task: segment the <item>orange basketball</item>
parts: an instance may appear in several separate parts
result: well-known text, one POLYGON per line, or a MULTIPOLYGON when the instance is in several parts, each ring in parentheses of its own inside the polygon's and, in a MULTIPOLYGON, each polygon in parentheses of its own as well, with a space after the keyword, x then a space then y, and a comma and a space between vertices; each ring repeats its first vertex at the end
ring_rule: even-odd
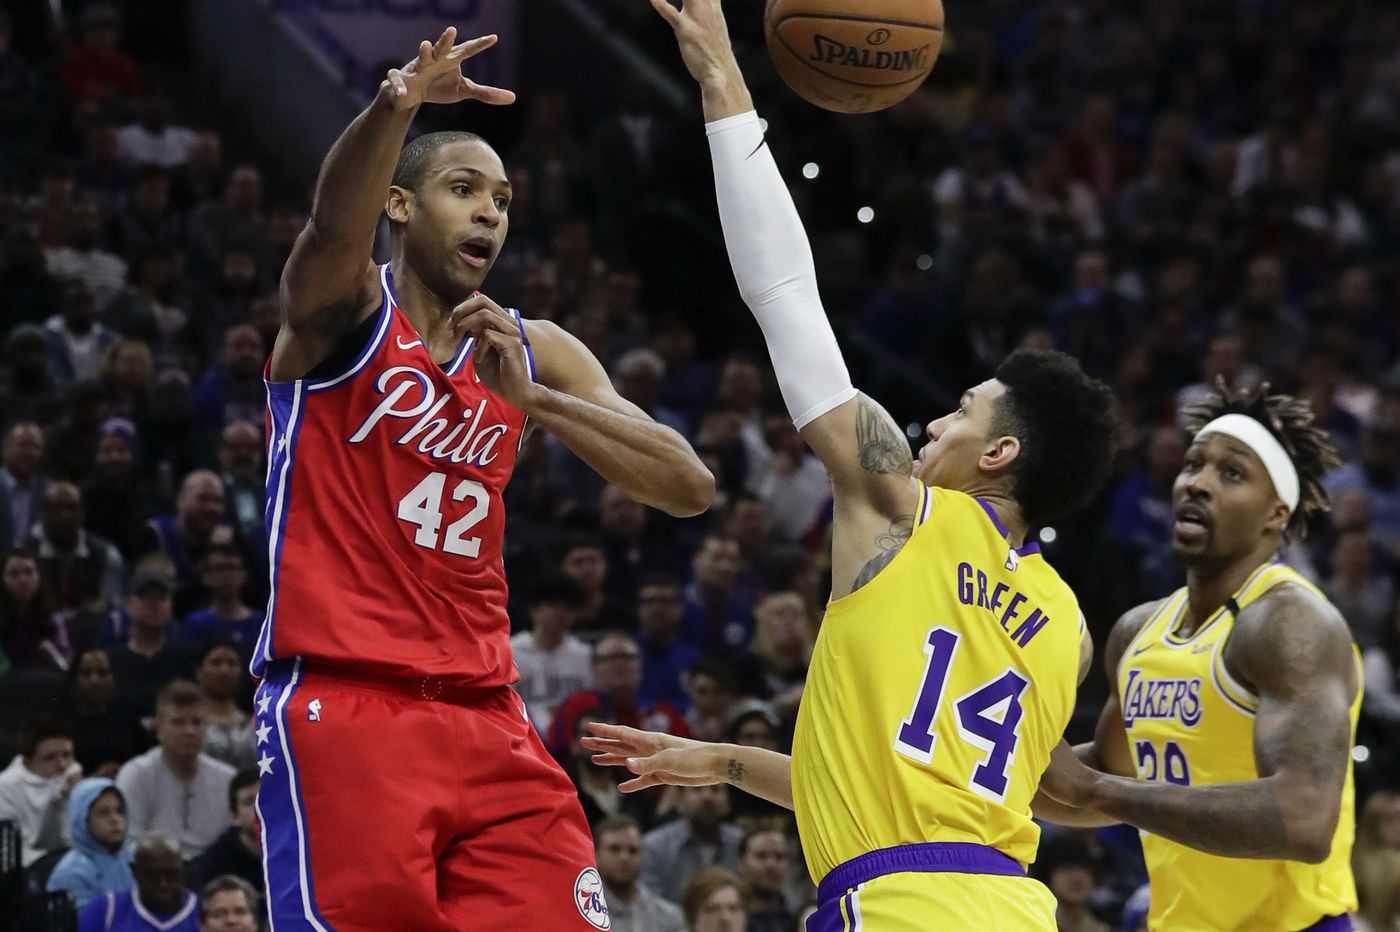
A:
POLYGON ((779 74, 794 91, 813 104, 834 112, 857 113, 884 109, 903 99, 920 85, 934 65, 943 41, 944 14, 941 0, 767 0, 765 31, 769 53, 779 74))

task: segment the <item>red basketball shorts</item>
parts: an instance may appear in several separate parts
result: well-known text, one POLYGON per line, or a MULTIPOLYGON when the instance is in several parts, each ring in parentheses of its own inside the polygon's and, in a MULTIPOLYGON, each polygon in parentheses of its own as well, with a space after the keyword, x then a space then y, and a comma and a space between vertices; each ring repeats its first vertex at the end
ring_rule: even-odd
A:
POLYGON ((255 708, 260 775, 258 806, 272 932, 307 929, 358 932, 461 930, 607 930, 610 926, 590 834, 572 784, 543 748, 515 691, 504 688, 473 694, 469 700, 439 692, 432 683, 403 685, 320 674, 300 660, 273 664, 258 690, 255 708))

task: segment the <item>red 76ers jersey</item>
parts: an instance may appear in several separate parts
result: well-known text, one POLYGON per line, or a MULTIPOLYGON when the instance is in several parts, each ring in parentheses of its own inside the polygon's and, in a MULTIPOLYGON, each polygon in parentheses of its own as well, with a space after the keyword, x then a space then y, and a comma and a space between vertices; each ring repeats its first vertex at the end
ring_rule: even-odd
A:
POLYGON ((269 444, 266 519, 271 570, 271 597, 251 669, 258 676, 273 659, 303 656, 344 669, 407 677, 437 676, 459 684, 490 687, 516 680, 508 642, 507 587, 502 558, 504 520, 502 492, 512 473, 527 420, 524 414, 485 388, 476 376, 468 337, 450 363, 439 367, 395 299, 388 264, 379 269, 384 296, 371 338, 349 369, 333 377, 267 384, 269 444))

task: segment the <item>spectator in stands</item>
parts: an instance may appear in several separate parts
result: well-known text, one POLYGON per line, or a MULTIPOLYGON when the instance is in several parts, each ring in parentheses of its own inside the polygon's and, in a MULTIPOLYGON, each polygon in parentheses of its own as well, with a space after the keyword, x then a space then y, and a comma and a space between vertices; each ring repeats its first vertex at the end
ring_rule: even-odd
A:
POLYGON ((1089 909, 1095 886, 1094 862, 1090 851, 1077 837, 1065 833, 1043 844, 1036 865, 1038 872, 1057 900, 1056 920, 1058 929, 1064 932, 1110 932, 1109 926, 1098 919, 1089 909))
POLYGON ((747 915, 746 895, 742 883, 732 870, 721 867, 710 867, 693 876, 684 888, 681 903, 686 922, 686 932, 745 932, 747 915))
POLYGON ((188 674, 190 659, 172 614, 174 579, 158 562, 139 565, 133 574, 123 612, 117 614, 103 641, 108 645, 111 666, 116 680, 119 705, 140 716, 148 716, 155 710, 157 695, 171 681, 188 674))
POLYGON ((6 431, 0 454, 0 533, 0 545, 21 545, 37 517, 40 500, 48 479, 40 470, 44 452, 44 435, 39 425, 31 421, 20 420, 6 431))
POLYGON ((256 166, 245 164, 233 168, 225 185, 223 200, 210 201, 196 208, 191 214, 188 231, 192 275, 213 279, 224 257, 235 248, 248 251, 263 274, 271 273, 271 248, 262 211, 263 193, 262 174, 256 166))
POLYGON ((1395 584, 1386 567, 1378 565, 1372 540, 1365 529, 1343 531, 1335 540, 1331 562, 1332 570, 1320 587, 1346 620, 1358 645, 1363 651, 1380 643, 1393 619, 1396 600, 1395 584))
POLYGON ((76 482, 86 477, 93 461, 101 427, 107 417, 106 394, 98 381, 85 381, 70 386, 67 391, 67 406, 62 420, 51 428, 46 439, 47 465, 53 478, 61 478, 76 482))
POLYGON ((219 467, 225 490, 229 521, 241 540, 262 540, 265 534, 264 523, 266 477, 263 461, 264 439, 261 424, 246 420, 235 420, 223 427, 219 451, 219 467))
POLYGON ((639 644, 643 667, 640 697, 644 704, 666 703, 680 710, 688 709, 690 699, 684 684, 685 673, 700 655, 698 649, 680 639, 682 615, 682 597, 680 585, 671 577, 656 575, 645 578, 638 590, 639 644))
POLYGON ((98 535, 84 530, 84 513, 81 493, 76 485, 64 480, 48 483, 41 499, 38 524, 26 539, 25 548, 36 556, 45 595, 50 604, 60 611, 79 609, 102 611, 120 604, 126 575, 122 557, 113 544, 98 535))
POLYGON ((1185 439, 1181 430, 1171 424, 1154 428, 1147 440, 1144 465, 1121 483, 1113 494, 1113 548, 1127 571, 1121 584, 1129 588, 1122 598, 1142 600, 1175 585, 1179 573, 1171 553, 1173 515, 1172 488, 1185 452, 1185 439))
POLYGON ((608 571, 604 581, 605 592, 610 599, 621 604, 629 604, 636 599, 640 578, 648 572, 674 570, 674 555, 669 542, 660 535, 648 533, 646 509, 615 485, 608 485, 603 489, 599 501, 599 537, 608 571))
POLYGON ((182 369, 171 367, 160 370, 156 377, 149 418, 141 424, 143 462, 157 477, 156 492, 164 502, 174 497, 176 479, 189 473, 207 461, 204 455, 204 437, 209 426, 195 421, 193 415, 191 382, 187 373, 182 369))
MULTIPOLYGON (((154 358, 150 346, 137 340, 124 339, 110 347, 104 359, 100 378, 107 390, 110 410, 113 415, 142 423, 152 412, 154 358)), ((182 441, 189 443, 187 434, 182 441)))
POLYGON ((581 589, 573 577, 560 573, 549 573, 533 582, 527 591, 526 598, 531 624, 529 629, 511 637, 511 649, 521 679, 514 686, 525 702, 532 722, 542 734, 547 734, 555 709, 562 700, 574 693, 589 688, 592 677, 589 646, 571 633, 581 597, 581 589))
POLYGON ((120 791, 110 778, 92 777, 80 781, 70 793, 67 808, 68 823, 73 845, 61 858, 47 880, 47 891, 70 891, 80 909, 92 898, 107 893, 119 893, 130 889, 135 883, 130 866, 133 850, 127 843, 128 834, 124 800, 120 791))
POLYGON ((136 426, 126 419, 112 418, 101 424, 90 476, 81 486, 86 529, 114 544, 125 560, 134 560, 138 555, 142 526, 153 496, 142 476, 136 450, 136 426))
POLYGON ((685 678, 685 688, 691 703, 686 719, 693 737, 703 741, 719 741, 723 735, 738 692, 738 682, 733 666, 725 659, 715 656, 701 656, 690 665, 685 678))
POLYGON ((164 687, 157 702, 155 730, 158 746, 124 764, 115 781, 126 797, 131 830, 139 837, 155 831, 178 840, 180 856, 187 860, 197 857, 223 833, 227 825, 226 812, 229 784, 236 771, 230 766, 203 753, 207 727, 202 695, 194 684, 179 679, 164 687))
POLYGON ((1374 932, 1388 932, 1400 925, 1400 793, 1383 790, 1375 793, 1366 801, 1358 818, 1356 838, 1352 858, 1360 906, 1359 914, 1374 932))
MULTIPOLYGON (((121 160, 116 129, 95 106, 84 104, 80 112, 84 115, 91 113, 93 117, 81 127, 75 126, 75 131, 81 132, 83 137, 83 151, 75 169, 75 178, 78 188, 94 198, 103 217, 124 208, 131 185, 132 174, 129 166, 121 160)), ((75 113, 75 123, 84 118, 75 113)))
POLYGON ((204 130, 197 133, 195 141, 190 151, 187 163, 178 170, 175 176, 175 200, 181 212, 187 212, 196 207, 212 201, 217 195, 223 176, 223 147, 221 138, 216 131, 204 130))
POLYGON ((0 665, 7 665, 17 669, 66 670, 71 654, 65 627, 57 617, 50 597, 42 586, 39 566, 32 553, 16 549, 5 556, 0 574, 0 665))
POLYGON ((1323 483, 1332 499, 1347 489, 1360 489, 1366 493, 1372 517, 1372 534, 1394 559, 1400 555, 1400 409, 1391 404, 1382 404, 1377 411, 1374 420, 1363 429, 1360 459, 1343 467, 1326 478, 1323 483))
POLYGON ((124 126, 118 133, 119 152, 123 160, 133 165, 155 165, 165 169, 177 167, 187 162, 197 135, 189 128, 171 124, 171 104, 168 95, 162 90, 152 89, 136 103, 136 122, 124 126))
POLYGON ((628 628, 632 626, 633 614, 630 606, 620 603, 609 596, 605 586, 609 571, 608 561, 600 541, 593 537, 579 536, 569 542, 562 553, 559 566, 561 571, 573 579, 579 587, 575 626, 581 637, 591 641, 607 628, 628 628))
POLYGON ((644 836, 644 882, 661 896, 680 900, 688 880, 705 868, 722 866, 732 870, 738 866, 740 844, 744 836, 744 831, 726 820, 730 810, 727 789, 723 784, 678 788, 678 808, 681 818, 652 830, 644 836))
POLYGON ((168 241, 154 240, 141 246, 131 260, 129 285, 108 309, 105 316, 109 326, 131 338, 142 340, 152 347, 154 364, 161 369, 173 366, 191 365, 201 356, 187 310, 189 302, 178 277, 178 253, 168 241))
POLYGON ((628 351, 620 357, 614 369, 619 392, 655 420, 673 428, 683 435, 689 435, 689 426, 683 415, 661 403, 660 397, 667 366, 659 353, 648 347, 640 347, 628 351))
POLYGON ((259 926, 258 918, 261 899, 255 888, 242 878, 230 875, 225 875, 211 880, 202 890, 200 897, 200 932, 258 932, 259 926))
POLYGON ((79 912, 77 932, 200 932, 198 917, 198 897, 184 887, 184 868, 178 846, 172 841, 158 835, 140 839, 136 845, 131 866, 135 886, 124 893, 110 893, 94 898, 79 912))
POLYGON ((815 634, 807 606, 796 592, 776 592, 763 599, 756 608, 757 628, 752 649, 762 665, 766 688, 776 713, 787 719, 794 719, 804 686, 807 672, 815 642, 815 634))
POLYGON ((742 597, 752 605, 763 593, 763 582, 757 570, 758 564, 775 542, 772 532, 772 524, 765 500, 751 492, 744 491, 734 496, 727 504, 724 521, 724 533, 739 544, 741 567, 735 582, 742 597))
MULTIPOLYGON (((158 249, 183 239, 183 220, 172 204, 170 171, 158 165, 144 164, 136 170, 127 204, 110 221, 110 241, 115 249, 129 264, 131 283, 139 288, 143 280, 152 273, 140 271, 141 258, 155 254, 158 249)), ((146 337, 144 333, 138 334, 128 328, 121 331, 127 335, 146 337)), ((114 320, 114 306, 108 308, 108 320, 114 320)))
POLYGON ((102 357, 117 338, 97 320, 94 293, 84 281, 70 277, 60 285, 60 312, 49 318, 46 324, 52 360, 52 370, 61 383, 66 385, 95 378, 98 374, 102 357))
POLYGON ((819 513, 831 496, 830 480, 825 468, 806 446, 791 420, 784 415, 770 415, 764 419, 763 435, 770 452, 766 466, 750 485, 751 490, 766 503, 774 535, 784 541, 798 542, 811 528, 819 513))
POLYGON ((195 417, 202 422, 214 425, 226 425, 238 421, 253 421, 264 414, 266 388, 261 377, 267 354, 258 331, 250 325, 233 326, 223 334, 222 365, 211 368, 196 388, 193 401, 195 417))
POLYGON ((239 706, 237 696, 246 676, 246 663, 237 646, 228 639, 213 637, 200 642, 195 655, 195 679, 203 695, 207 734, 203 749, 204 753, 237 769, 253 766, 256 758, 253 721, 250 713, 239 706))
POLYGON ((787 834, 779 828, 768 826, 749 831, 741 841, 738 874, 746 886, 748 918, 746 932, 790 932, 794 922, 794 911, 784 890, 792 857, 790 840, 787 834))
POLYGON ((185 637, 192 641, 213 637, 232 642, 244 658, 251 658, 263 623, 264 612, 244 604, 242 594, 248 576, 242 551, 231 544, 214 544, 209 547, 200 564, 201 581, 210 598, 208 606, 186 616, 184 623, 185 637))
POLYGON ((736 591, 737 578, 742 565, 740 547, 733 538, 718 534, 709 534, 703 540, 693 560, 693 578, 683 592, 683 636, 687 642, 705 652, 730 650, 748 645, 755 631, 755 622, 750 607, 736 591))
POLYGON ((0 371, 0 405, 8 418, 22 422, 37 421, 50 424, 62 406, 61 389, 52 371, 47 335, 41 326, 26 323, 13 327, 4 341, 3 371, 0 371))
POLYGON ((181 483, 175 513, 158 516, 149 521, 142 550, 146 553, 160 553, 175 567, 177 586, 176 611, 183 616, 199 607, 207 595, 198 570, 200 562, 211 547, 217 544, 234 544, 235 538, 233 528, 224 520, 226 499, 223 482, 215 472, 201 469, 188 474, 181 483))
POLYGON ((643 870, 643 844, 640 829, 636 821, 626 816, 610 816, 594 826, 597 866, 602 879, 613 932, 661 932, 665 930, 680 930, 686 921, 678 905, 659 896, 640 880, 643 870))
POLYGON ((90 289, 96 309, 101 312, 124 290, 127 278, 127 264, 121 257, 103 247, 101 218, 98 206, 91 198, 79 198, 69 209, 64 221, 64 237, 61 245, 48 249, 45 256, 50 273, 61 280, 66 279, 80 281, 90 289))
POLYGON ((82 778, 81 768, 74 759, 71 729, 67 722, 56 719, 34 719, 21 725, 18 743, 19 753, 0 774, 0 820, 13 820, 18 827, 22 843, 21 863, 26 869, 44 855, 62 849, 70 843, 67 821, 67 800, 72 789, 82 778))
POLYGON ((627 632, 616 631, 606 633, 593 645, 592 662, 593 689, 574 693, 558 705, 545 742, 557 759, 564 760, 568 758, 572 737, 577 729, 577 719, 586 710, 597 709, 604 720, 647 730, 655 730, 688 737, 689 731, 684 719, 673 707, 663 701, 643 705, 638 698, 641 681, 641 653, 636 641, 627 632))
POLYGON ((133 58, 119 48, 121 33, 121 19, 116 9, 108 3, 95 2, 87 5, 80 18, 80 42, 69 50, 63 63, 63 83, 69 95, 75 99, 104 100, 110 98, 134 98, 142 91, 143 79, 141 68, 133 58))
POLYGON ((190 884, 199 889, 222 876, 232 875, 250 884, 255 891, 262 893, 264 881, 256 805, 259 778, 257 768, 253 766, 238 771, 229 783, 227 794, 231 825, 190 865, 190 884))
POLYGON ((74 753, 85 774, 92 776, 114 777, 122 763, 146 749, 150 739, 131 711, 117 705, 115 683, 108 653, 101 647, 89 647, 76 653, 70 671, 69 702, 68 713, 73 724, 74 753))

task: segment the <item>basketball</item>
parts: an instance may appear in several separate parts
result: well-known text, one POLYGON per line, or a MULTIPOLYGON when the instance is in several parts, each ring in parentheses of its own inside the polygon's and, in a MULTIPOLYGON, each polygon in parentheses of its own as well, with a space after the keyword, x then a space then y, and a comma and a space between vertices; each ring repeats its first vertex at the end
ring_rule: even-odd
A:
POLYGON ((860 113, 884 109, 904 99, 923 82, 937 59, 943 39, 944 15, 941 0, 768 0, 765 17, 765 32, 768 50, 778 73, 797 94, 819 107, 839 113, 860 113))

